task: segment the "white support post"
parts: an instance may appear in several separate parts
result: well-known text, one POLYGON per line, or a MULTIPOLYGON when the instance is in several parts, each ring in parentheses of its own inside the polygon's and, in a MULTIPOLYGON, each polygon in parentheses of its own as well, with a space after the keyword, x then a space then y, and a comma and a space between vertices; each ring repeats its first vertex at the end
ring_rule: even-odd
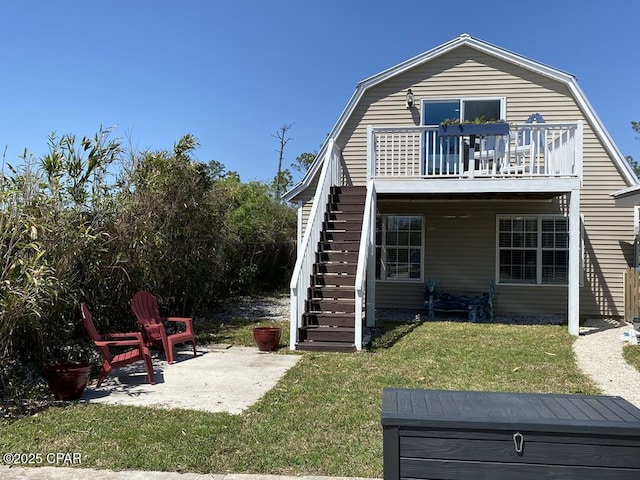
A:
POLYGON ((289 328, 290 332, 290 350, 296 350, 296 347, 298 335, 299 317, 302 315, 298 308, 298 295, 299 293, 297 288, 291 288, 290 295, 290 323, 289 328))
POLYGON ((579 292, 580 260, 580 190, 576 189, 569 192, 569 270, 568 275, 569 279, 568 292, 568 329, 570 334, 578 337, 579 333, 580 290, 579 292))

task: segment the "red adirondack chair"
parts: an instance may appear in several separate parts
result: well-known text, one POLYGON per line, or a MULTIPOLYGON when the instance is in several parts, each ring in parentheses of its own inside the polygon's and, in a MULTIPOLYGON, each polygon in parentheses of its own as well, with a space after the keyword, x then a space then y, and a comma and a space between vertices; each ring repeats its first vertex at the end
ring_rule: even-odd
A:
POLYGON ((193 345, 194 357, 197 356, 195 338, 193 333, 192 318, 176 317, 161 317, 159 312, 158 303, 156 297, 148 292, 144 291, 139 291, 133 297, 131 301, 131 308, 144 335, 148 345, 158 343, 162 344, 168 363, 170 364, 174 363, 173 348, 176 344, 188 342, 193 345), (165 327, 165 322, 170 322, 183 323, 185 326, 185 331, 167 335, 165 327))
POLYGON ((99 374, 96 387, 99 387, 103 381, 112 369, 117 368, 139 361, 144 361, 149 383, 154 384, 154 378, 150 352, 140 332, 101 334, 98 333, 93 322, 92 316, 87 306, 82 302, 81 309, 84 326, 89 336, 94 343, 100 350, 104 357, 104 361, 99 374), (114 347, 135 347, 123 353, 113 354, 110 349, 114 347))

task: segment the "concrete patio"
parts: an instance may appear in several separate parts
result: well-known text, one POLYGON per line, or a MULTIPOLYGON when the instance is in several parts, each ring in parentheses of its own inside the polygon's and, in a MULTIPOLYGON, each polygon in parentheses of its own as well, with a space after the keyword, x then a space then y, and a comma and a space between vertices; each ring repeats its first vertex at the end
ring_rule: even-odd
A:
POLYGON ((258 400, 279 381, 289 368, 293 367, 301 357, 297 355, 287 355, 260 351, 254 347, 213 345, 206 347, 198 346, 198 355, 194 358, 193 351, 186 348, 177 350, 174 364, 169 365, 162 354, 153 358, 155 386, 148 383, 143 364, 139 362, 119 369, 111 373, 98 389, 94 379, 81 396, 81 402, 121 405, 152 406, 164 408, 180 408, 211 412, 224 412, 239 414, 258 400))

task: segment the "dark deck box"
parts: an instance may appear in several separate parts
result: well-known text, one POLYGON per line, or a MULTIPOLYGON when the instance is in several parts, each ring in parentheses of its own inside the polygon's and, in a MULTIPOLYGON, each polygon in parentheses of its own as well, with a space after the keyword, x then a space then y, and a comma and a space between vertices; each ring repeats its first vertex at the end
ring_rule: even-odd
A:
POLYGON ((396 389, 384 389, 382 411, 384 480, 425 479, 521 480, 525 479, 640 480, 640 410, 621 397, 573 395, 396 389))

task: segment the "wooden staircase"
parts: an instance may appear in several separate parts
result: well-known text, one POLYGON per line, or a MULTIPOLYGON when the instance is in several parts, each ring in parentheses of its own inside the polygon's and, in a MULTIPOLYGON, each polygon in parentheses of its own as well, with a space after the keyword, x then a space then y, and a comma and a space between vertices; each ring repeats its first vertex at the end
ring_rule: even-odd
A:
POLYGON ((366 193, 366 187, 332 187, 329 195, 328 204, 320 240, 318 244, 311 285, 308 291, 303 318, 303 326, 299 328, 299 340, 296 346, 297 350, 312 351, 349 352, 355 351, 355 280, 366 193))

